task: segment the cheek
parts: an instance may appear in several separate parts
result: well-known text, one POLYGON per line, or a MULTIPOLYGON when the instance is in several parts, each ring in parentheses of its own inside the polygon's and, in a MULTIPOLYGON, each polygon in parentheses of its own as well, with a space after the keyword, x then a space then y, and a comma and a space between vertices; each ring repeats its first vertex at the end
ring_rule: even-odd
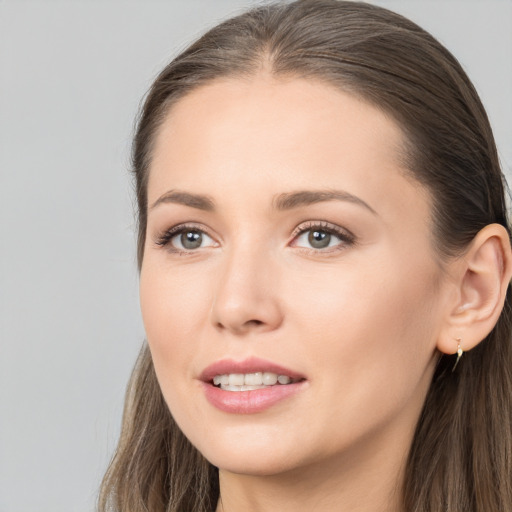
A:
POLYGON ((326 437, 347 445, 356 441, 363 432, 376 432, 400 418, 403 423, 414 426, 421 409, 431 378, 434 348, 435 291, 432 286, 432 275, 428 272, 409 272, 402 267, 382 264, 376 272, 369 268, 331 275, 331 279, 311 281, 308 288, 309 299, 306 308, 300 297, 296 297, 296 332, 301 334, 307 353, 301 346, 302 356, 314 372, 312 378, 318 400, 311 404, 311 409, 328 411, 328 422, 320 414, 316 431, 321 431, 326 437))
MULTIPOLYGON (((428 326, 432 315, 436 292, 433 285, 434 277, 430 268, 422 268, 418 265, 403 266, 384 260, 374 259, 371 265, 341 265, 313 273, 297 272, 292 281, 293 285, 287 292, 295 312, 295 320, 302 322, 319 335, 319 339, 327 331, 335 330, 341 340, 360 338, 361 343, 372 343, 373 338, 382 339, 392 332, 396 335, 416 323, 419 331, 424 331, 428 326), (363 339, 370 331, 375 331, 375 336, 363 339)), ((395 342, 400 342, 401 335, 395 342)))
POLYGON ((336 269, 301 280, 295 281, 304 292, 293 296, 297 332, 307 333, 308 357, 314 367, 320 367, 324 373, 330 368, 334 379, 342 389, 357 396, 367 390, 378 395, 385 390, 389 392, 392 387, 394 396, 405 395, 417 387, 431 363, 435 348, 438 314, 436 303, 435 273, 433 267, 423 262, 371 257, 372 264, 336 269))
POLYGON ((170 269, 166 266, 147 258, 141 270, 140 283, 140 299, 142 315, 148 342, 158 382, 165 400, 175 420, 185 433, 195 432, 194 422, 189 419, 201 417, 200 403, 190 399, 191 391, 201 391, 190 386, 198 387, 193 371, 195 358, 201 351, 199 340, 203 337, 201 333, 209 310, 205 298, 207 294, 205 287, 198 289, 206 284, 198 278, 191 279, 191 275, 177 269, 170 269))
POLYGON ((142 265, 140 280, 140 299, 142 315, 148 342, 157 372, 161 368, 170 374, 173 367, 189 368, 188 361, 192 358, 197 340, 201 337, 199 331, 205 324, 204 320, 208 314, 206 284, 199 278, 191 280, 190 274, 179 270, 169 269, 153 263, 149 260, 142 265))

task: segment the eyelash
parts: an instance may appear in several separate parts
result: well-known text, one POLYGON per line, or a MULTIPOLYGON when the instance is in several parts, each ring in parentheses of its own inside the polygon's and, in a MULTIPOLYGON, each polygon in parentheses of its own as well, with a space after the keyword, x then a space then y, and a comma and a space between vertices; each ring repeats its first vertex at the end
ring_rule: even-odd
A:
POLYGON ((192 250, 184 250, 174 247, 170 243, 172 239, 178 235, 191 231, 195 231, 204 234, 213 239, 213 238, 209 233, 203 226, 192 224, 181 224, 171 228, 163 233, 164 234, 159 235, 155 242, 157 246, 166 247, 170 252, 180 254, 189 254, 196 251, 192 250))
MULTIPOLYGON (((293 231, 291 244, 304 234, 311 231, 319 231, 337 237, 340 241, 340 243, 326 250, 296 246, 299 249, 313 253, 327 253, 342 250, 348 246, 353 246, 356 242, 356 237, 351 232, 336 225, 325 221, 310 221, 300 225, 293 231)), ((195 231, 204 234, 213 239, 214 239, 204 227, 194 224, 181 224, 171 228, 160 235, 155 241, 155 245, 167 248, 170 252, 178 254, 190 254, 197 251, 193 250, 183 250, 172 246, 170 242, 176 236, 189 231, 195 231)))
POLYGON ((310 248, 295 246, 299 249, 312 253, 328 253, 340 251, 352 246, 356 243, 356 238, 354 234, 347 230, 326 221, 309 221, 298 226, 292 234, 292 242, 296 241, 300 236, 306 233, 316 231, 322 232, 331 235, 333 235, 339 239, 340 243, 329 248, 321 249, 310 248))

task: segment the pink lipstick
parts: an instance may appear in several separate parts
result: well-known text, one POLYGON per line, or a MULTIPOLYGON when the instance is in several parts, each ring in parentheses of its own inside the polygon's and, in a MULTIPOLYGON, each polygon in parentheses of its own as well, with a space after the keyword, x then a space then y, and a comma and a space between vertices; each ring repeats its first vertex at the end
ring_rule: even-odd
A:
POLYGON ((226 359, 217 362, 209 366, 202 372, 200 377, 207 400, 215 407, 225 412, 235 414, 249 414, 261 412, 304 389, 306 380, 304 376, 294 371, 266 360, 255 358, 250 358, 243 361, 237 361, 226 359))

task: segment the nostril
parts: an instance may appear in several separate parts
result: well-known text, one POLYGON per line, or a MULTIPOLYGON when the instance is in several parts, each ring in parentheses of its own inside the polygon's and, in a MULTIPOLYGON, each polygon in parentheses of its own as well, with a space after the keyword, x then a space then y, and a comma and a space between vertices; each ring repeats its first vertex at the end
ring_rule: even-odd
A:
POLYGON ((265 321, 254 319, 253 320, 249 320, 245 322, 238 326, 232 326, 226 325, 221 322, 217 322, 216 325, 217 329, 226 329, 224 328, 230 329, 234 331, 238 331, 242 332, 249 331, 252 329, 265 325, 265 321))
POLYGON ((258 291, 253 289, 235 293, 226 288, 222 290, 223 294, 213 299, 210 315, 211 325, 213 325, 217 331, 229 331, 235 333, 242 334, 252 330, 260 332, 277 328, 281 324, 282 318, 282 314, 275 296, 261 296, 258 291))

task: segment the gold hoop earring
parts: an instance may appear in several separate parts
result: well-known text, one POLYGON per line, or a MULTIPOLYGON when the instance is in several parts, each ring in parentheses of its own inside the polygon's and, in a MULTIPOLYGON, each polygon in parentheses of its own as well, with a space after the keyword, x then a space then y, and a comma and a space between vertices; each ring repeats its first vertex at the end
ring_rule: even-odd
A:
POLYGON ((454 372, 463 354, 463 350, 461 346, 461 340, 459 337, 457 340, 456 338, 457 344, 457 350, 456 355, 457 353, 457 358, 452 369, 452 373, 454 372))

